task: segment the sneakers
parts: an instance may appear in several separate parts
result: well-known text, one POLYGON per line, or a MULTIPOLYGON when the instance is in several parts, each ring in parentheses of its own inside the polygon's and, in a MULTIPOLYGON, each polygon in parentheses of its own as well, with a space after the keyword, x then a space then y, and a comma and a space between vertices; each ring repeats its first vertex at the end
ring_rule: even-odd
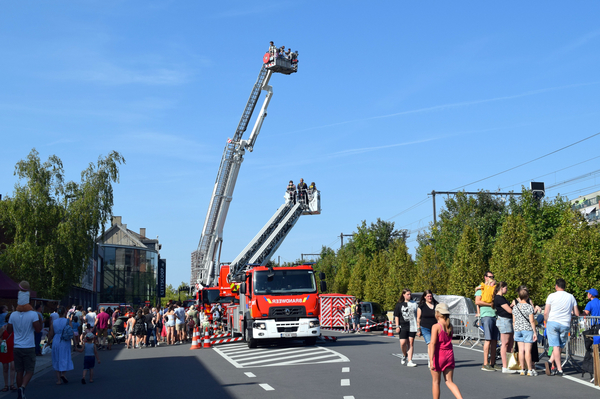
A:
POLYGON ((18 399, 26 399, 25 393, 25 388, 23 387, 19 387, 17 392, 18 394, 18 399))
POLYGON ((545 369, 545 373, 547 376, 551 376, 552 374, 551 372, 552 366, 551 362, 547 361, 545 363, 544 361, 545 369))
POLYGON ((526 371, 524 370, 520 370, 520 376, 526 376, 526 371))
POLYGON ((555 374, 557 376, 562 377, 564 375, 563 371, 556 371, 555 374))
POLYGON ((410 360, 409 360, 406 365, 408 367, 416 367, 417 365, 413 362, 410 360))
POLYGON ((538 374, 536 370, 529 370, 527 374, 527 376, 530 376, 535 377, 533 376, 538 376, 538 374))
POLYGON ((406 364, 406 359, 404 355, 402 353, 401 356, 401 364, 404 365, 406 364))
POLYGON ((495 368, 489 365, 483 365, 481 369, 483 371, 492 371, 492 372, 496 371, 495 368))
POLYGON ((517 372, 516 370, 510 370, 512 369, 502 367, 502 373, 509 374, 513 374, 517 372))
POLYGON ((492 367, 496 370, 501 370, 502 368, 503 367, 499 364, 494 364, 490 366, 492 367))

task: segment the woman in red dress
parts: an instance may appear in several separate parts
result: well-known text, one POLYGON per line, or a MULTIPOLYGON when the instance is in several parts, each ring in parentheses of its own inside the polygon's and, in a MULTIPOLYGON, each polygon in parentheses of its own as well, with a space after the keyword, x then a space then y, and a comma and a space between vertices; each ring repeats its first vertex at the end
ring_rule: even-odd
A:
MULTIPOLYGON (((0 392, 7 392, 9 389, 9 384, 11 391, 17 391, 13 351, 14 345, 14 334, 7 331, 8 324, 6 324, 0 328, 0 346, 4 347, 6 343, 6 352, 0 351, 0 363, 2 363, 4 380, 5 386, 0 392), (10 369, 10 380, 9 377, 9 367, 10 369), (9 383, 12 381, 12 384, 9 383)), ((10 312, 6 316, 7 323, 10 315, 10 312)))
POLYGON ((434 399, 440 399, 440 391, 441 375, 442 372, 447 386, 457 399, 463 399, 458 387, 453 381, 453 373, 455 366, 452 342, 453 327, 449 320, 450 313, 447 304, 443 303, 439 303, 435 308, 435 316, 438 322, 433 325, 431 332, 431 340, 428 348, 432 378, 432 393, 434 399))

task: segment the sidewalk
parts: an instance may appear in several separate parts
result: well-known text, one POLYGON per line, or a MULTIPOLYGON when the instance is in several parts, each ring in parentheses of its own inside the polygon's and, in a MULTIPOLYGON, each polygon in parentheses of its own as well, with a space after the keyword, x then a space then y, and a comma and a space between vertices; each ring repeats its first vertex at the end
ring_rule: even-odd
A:
MULTIPOLYGON (((44 355, 36 357, 36 362, 34 374, 31 381, 35 380, 38 376, 52 369, 52 357, 51 353, 44 355)), ((72 358, 74 362, 77 357, 82 354, 79 352, 72 352, 72 358)), ((8 392, 0 392, 0 398, 2 398, 8 394, 14 394, 14 391, 10 391, 8 392)), ((4 381, 2 378, 0 381, 0 389, 4 388, 4 381)))

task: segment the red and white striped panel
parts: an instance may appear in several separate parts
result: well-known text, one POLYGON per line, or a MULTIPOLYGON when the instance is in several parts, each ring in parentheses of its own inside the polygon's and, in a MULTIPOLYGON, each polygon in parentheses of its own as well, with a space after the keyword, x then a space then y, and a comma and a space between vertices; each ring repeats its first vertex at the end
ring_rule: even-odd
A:
POLYGON ((333 328, 339 327, 343 329, 344 323, 343 319, 344 317, 344 309, 347 304, 351 305, 354 297, 350 296, 320 296, 321 306, 321 316, 320 321, 322 326, 333 328))
POLYGON ((211 342, 211 346, 224 343, 242 341, 243 339, 243 337, 234 337, 236 338, 220 339, 222 340, 213 341, 211 342))

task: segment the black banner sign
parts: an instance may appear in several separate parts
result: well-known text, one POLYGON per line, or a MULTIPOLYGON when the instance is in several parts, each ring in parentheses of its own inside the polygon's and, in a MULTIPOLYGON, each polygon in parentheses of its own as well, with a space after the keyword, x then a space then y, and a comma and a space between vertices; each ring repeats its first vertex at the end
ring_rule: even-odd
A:
POLYGON ((166 296, 166 259, 159 259, 158 262, 158 281, 157 296, 162 298, 166 296))

